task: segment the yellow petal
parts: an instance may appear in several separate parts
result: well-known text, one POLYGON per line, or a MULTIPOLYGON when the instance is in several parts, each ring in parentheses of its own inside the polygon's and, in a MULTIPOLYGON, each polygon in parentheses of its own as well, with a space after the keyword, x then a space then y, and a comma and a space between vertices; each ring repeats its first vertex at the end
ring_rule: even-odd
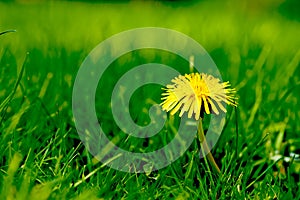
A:
POLYGON ((204 105, 205 111, 207 114, 210 114, 210 112, 206 98, 203 96, 202 97, 204 105))
POLYGON ((190 109, 188 113, 188 118, 191 118, 193 113, 193 109, 194 107, 195 101, 192 101, 192 103, 190 107, 190 109))
POLYGON ((169 113, 172 115, 173 115, 179 110, 182 105, 181 103, 178 103, 174 109, 169 113))
POLYGON ((195 117, 195 118, 197 121, 200 117, 201 112, 202 100, 201 99, 197 99, 197 109, 195 117))
POLYGON ((221 102, 217 101, 216 101, 219 107, 222 111, 226 113, 227 111, 221 102))
POLYGON ((182 108, 179 116, 181 117, 182 116, 184 112, 189 111, 189 110, 191 107, 191 106, 193 99, 191 96, 184 104, 183 108, 182 108))
POLYGON ((211 107, 215 114, 216 113, 218 116, 219 112, 217 108, 213 102, 210 98, 207 98, 208 102, 210 103, 211 107))

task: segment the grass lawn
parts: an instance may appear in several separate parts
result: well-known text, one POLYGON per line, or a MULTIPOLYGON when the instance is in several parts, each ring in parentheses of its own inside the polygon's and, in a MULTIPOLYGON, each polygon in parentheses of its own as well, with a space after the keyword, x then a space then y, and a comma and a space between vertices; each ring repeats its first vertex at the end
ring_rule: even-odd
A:
MULTIPOLYGON (((300 6, 297 1, 241 1, 191 1, 187 3, 183 1, 135 1, 108 3, 91 3, 56 1, 43 1, 31 3, 24 1, 0 3, 0 32, 13 29, 17 32, 0 35, 0 199, 151 199, 300 199, 300 104, 299 100, 300 82, 300 23, 300 17, 296 10, 300 6), (200 159, 198 144, 196 139, 185 153, 177 160, 165 168, 147 173, 127 173, 112 169, 95 159, 87 150, 79 138, 73 118, 72 107, 72 91, 77 72, 85 58, 94 47, 104 40, 117 33, 134 28, 151 26, 169 28, 183 33, 199 42, 209 53, 218 67, 223 79, 230 82, 237 91, 238 105, 236 109, 230 108, 226 115, 226 122, 221 136, 211 152, 221 168, 222 176, 215 173, 205 159, 200 159)), ((151 62, 163 63, 178 70, 183 74, 189 72, 188 63, 181 58, 171 53, 153 49, 135 51, 122 56, 112 63, 105 72, 98 85, 96 95, 96 111, 99 122, 108 137, 114 140, 116 144, 124 149, 142 152, 149 152, 161 147, 173 139, 178 127, 179 116, 169 117, 167 123, 159 133, 150 139, 133 138, 122 132, 113 119, 110 103, 113 87, 124 73, 138 65, 151 62)), ((148 111, 153 104, 160 103, 161 85, 146 85, 135 92, 130 101, 131 116, 136 123, 142 125, 150 122, 148 111)))

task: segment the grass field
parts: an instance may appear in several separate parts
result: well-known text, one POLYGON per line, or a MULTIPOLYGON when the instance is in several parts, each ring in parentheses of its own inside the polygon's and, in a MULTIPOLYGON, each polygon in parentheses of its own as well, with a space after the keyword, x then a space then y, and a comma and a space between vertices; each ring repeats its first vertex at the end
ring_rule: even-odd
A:
MULTIPOLYGON (((299 102, 300 80, 300 69, 299 65, 300 53, 300 18, 294 9, 300 6, 297 1, 289 7, 285 2, 268 0, 263 3, 246 1, 244 3, 233 1, 224 2, 218 1, 164 2, 160 1, 144 2, 92 3, 45 1, 38 3, 0 3, 0 32, 14 28, 17 32, 0 35, 0 199, 179 199, 300 199, 300 106, 299 102), (225 127, 219 140, 212 152, 222 171, 221 176, 213 172, 204 159, 200 159, 196 140, 180 158, 170 165, 160 170, 145 174, 125 173, 110 168, 95 160, 85 148, 78 135, 74 124, 72 112, 72 88, 79 67, 90 51, 103 40, 119 32, 134 28, 147 26, 168 28, 179 31, 195 39, 207 50, 217 65, 224 80, 229 81, 237 89, 238 105, 237 109, 229 109, 225 127)), ((182 73, 188 73, 188 63, 177 57, 166 52, 151 50, 142 50, 121 56, 106 72, 97 89, 97 97, 102 98, 96 104, 98 118, 109 138, 119 137, 118 144, 125 149, 134 149, 138 151, 150 151, 159 147, 171 140, 178 121, 178 116, 156 136, 152 139, 150 147, 144 147, 139 139, 130 138, 120 130, 113 120, 109 103, 113 87, 123 73, 139 64, 156 61, 172 66, 182 73)), ((139 124, 149 123, 150 118, 146 112, 153 103, 160 103, 160 87, 148 85, 137 90, 131 101, 132 108, 131 115, 135 122, 139 124)))

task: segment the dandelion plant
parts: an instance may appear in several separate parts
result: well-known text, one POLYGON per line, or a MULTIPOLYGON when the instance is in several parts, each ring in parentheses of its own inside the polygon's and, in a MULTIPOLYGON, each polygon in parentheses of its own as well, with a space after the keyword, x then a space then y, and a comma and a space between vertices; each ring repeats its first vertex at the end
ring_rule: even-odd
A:
POLYGON ((202 123, 204 115, 204 111, 207 114, 214 114, 218 115, 221 111, 226 113, 226 109, 224 103, 229 104, 227 105, 237 106, 235 94, 236 90, 230 88, 230 82, 221 82, 220 79, 214 77, 214 76, 203 73, 190 73, 192 74, 180 75, 171 80, 172 84, 167 85, 166 88, 163 88, 162 98, 163 102, 161 103, 162 109, 168 112, 173 115, 180 110, 180 118, 186 111, 188 114, 188 118, 193 118, 199 122, 198 127, 198 138, 203 149, 207 153, 207 157, 213 168, 220 174, 220 169, 216 163, 210 151, 207 143, 205 137, 202 123))

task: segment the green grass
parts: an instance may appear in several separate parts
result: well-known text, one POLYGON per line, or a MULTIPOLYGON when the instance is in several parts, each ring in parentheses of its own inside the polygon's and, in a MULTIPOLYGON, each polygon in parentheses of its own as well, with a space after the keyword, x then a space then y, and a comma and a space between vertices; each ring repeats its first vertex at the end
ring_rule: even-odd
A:
MULTIPOLYGON (((11 29, 18 32, 0 35, 0 194, 0 199, 158 199, 299 199, 300 160, 289 156, 293 153, 299 156, 300 128, 298 121, 300 117, 299 95, 300 81, 299 19, 296 14, 293 19, 280 5, 270 1, 257 7, 249 3, 221 3, 217 1, 205 1, 198 3, 154 3, 138 2, 111 4, 98 4, 55 2, 30 4, 0 3, 0 32, 11 29), (149 174, 134 174, 117 171, 103 165, 92 157, 81 142, 74 126, 71 106, 72 89, 76 74, 83 60, 97 44, 116 33, 133 28, 145 26, 155 26, 168 28, 180 31, 197 40, 211 55, 218 67, 224 80, 229 80, 238 91, 239 105, 236 110, 229 109, 226 125, 218 142, 212 152, 217 162, 222 168, 222 177, 215 174, 203 159, 199 159, 196 139, 185 154, 169 166, 149 174), (276 153, 292 160, 277 160, 272 159, 276 153)), ((162 131, 149 142, 150 146, 144 149, 139 140, 130 138, 120 131, 112 118, 109 103, 113 86, 121 75, 136 65, 153 61, 158 61, 178 69, 183 73, 188 72, 188 63, 177 57, 166 52, 145 50, 131 53, 123 56, 114 62, 98 85, 97 94, 102 99, 96 104, 98 116, 109 138, 118 138, 116 143, 126 149, 133 148, 138 151, 150 151, 170 141, 178 124, 178 116, 172 121, 168 122, 162 131)), ((146 86, 137 90, 132 99, 132 117, 139 124, 147 123, 150 119, 146 112, 140 114, 141 110, 147 110, 155 102, 160 103, 160 87, 146 86)))

